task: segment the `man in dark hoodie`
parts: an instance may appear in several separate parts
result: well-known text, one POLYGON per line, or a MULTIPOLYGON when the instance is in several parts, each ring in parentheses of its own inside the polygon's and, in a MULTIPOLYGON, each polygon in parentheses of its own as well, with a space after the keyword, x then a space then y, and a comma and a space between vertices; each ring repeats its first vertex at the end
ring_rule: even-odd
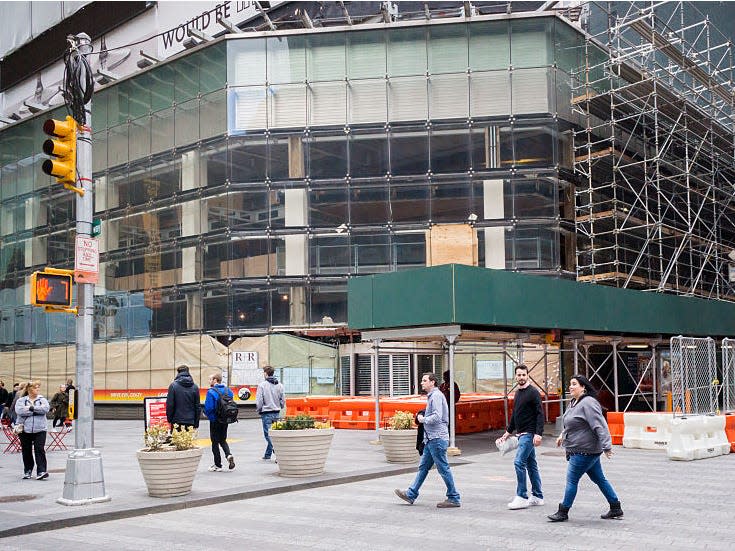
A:
POLYGON ((270 428, 273 422, 278 419, 280 412, 285 406, 285 391, 283 386, 274 375, 274 369, 270 366, 264 366, 264 373, 265 380, 260 383, 256 392, 256 411, 261 417, 264 437, 266 441, 267 446, 262 460, 270 460, 273 452, 273 448, 269 433, 270 428))
POLYGON ((185 428, 191 427, 198 428, 200 415, 200 401, 199 388, 194 382, 189 372, 188 366, 182 365, 177 368, 177 376, 171 384, 168 389, 166 404, 166 411, 167 419, 170 424, 177 424, 185 428))

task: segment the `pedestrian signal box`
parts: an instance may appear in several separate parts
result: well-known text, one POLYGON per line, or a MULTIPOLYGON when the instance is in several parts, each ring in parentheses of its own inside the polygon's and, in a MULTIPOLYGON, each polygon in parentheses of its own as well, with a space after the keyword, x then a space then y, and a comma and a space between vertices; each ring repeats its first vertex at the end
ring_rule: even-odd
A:
POLYGON ((71 274, 61 274, 45 272, 34 272, 31 277, 31 305, 38 306, 48 307, 52 309, 59 309, 70 308, 72 300, 72 278, 71 274))

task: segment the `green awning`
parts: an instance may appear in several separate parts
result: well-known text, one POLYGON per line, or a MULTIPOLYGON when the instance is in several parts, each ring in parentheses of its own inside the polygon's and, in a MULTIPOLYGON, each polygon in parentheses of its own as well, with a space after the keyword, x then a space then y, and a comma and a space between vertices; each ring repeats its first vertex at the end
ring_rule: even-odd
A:
POLYGON ((720 337, 735 336, 735 304, 729 302, 626 289, 461 265, 452 264, 420 269, 365 276, 351 279, 348 285, 348 322, 351 329, 362 330, 454 324, 486 329, 546 330, 555 329, 601 333, 648 335, 679 335, 720 337))

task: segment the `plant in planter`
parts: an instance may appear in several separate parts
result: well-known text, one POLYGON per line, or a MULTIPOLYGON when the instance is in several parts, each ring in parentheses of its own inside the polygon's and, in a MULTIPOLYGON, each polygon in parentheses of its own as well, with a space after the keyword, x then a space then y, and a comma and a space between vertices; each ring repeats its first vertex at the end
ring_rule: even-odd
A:
POLYGON ((306 415, 299 415, 274 422, 271 427, 270 437, 278 460, 279 473, 286 477, 300 477, 316 475, 324 472, 327 455, 334 435, 334 430, 329 423, 318 422, 313 417, 306 415))
POLYGON ((414 416, 412 412, 398 411, 388 419, 388 427, 379 431, 380 437, 386 456, 386 461, 394 463, 411 463, 417 461, 419 457, 418 451, 416 449, 417 430, 414 426, 414 416))
POLYGON ((188 494, 191 490, 194 477, 204 449, 195 446, 197 431, 191 427, 185 428, 175 424, 169 436, 166 425, 156 425, 147 429, 144 436, 145 447, 137 452, 138 461, 150 496, 155 497, 173 497, 188 494))

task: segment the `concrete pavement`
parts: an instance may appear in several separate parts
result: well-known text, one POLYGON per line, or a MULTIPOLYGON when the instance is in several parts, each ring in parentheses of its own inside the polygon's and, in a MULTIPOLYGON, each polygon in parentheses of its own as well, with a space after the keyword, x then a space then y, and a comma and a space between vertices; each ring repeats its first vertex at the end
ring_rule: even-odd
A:
MULTIPOLYGON (((20 454, 3 454, 0 458, 0 483, 5 497, 0 503, 0 538, 14 534, 30 533, 56 527, 60 523, 69 526, 194 507, 231 500, 237 500, 325 485, 339 484, 415 470, 415 466, 386 464, 382 447, 369 444, 375 437, 374 431, 337 431, 328 457, 325 474, 307 479, 288 479, 279 476, 277 464, 260 460, 265 448, 260 420, 246 419, 230 426, 228 437, 236 463, 235 470, 212 473, 207 470, 213 461, 208 439, 209 429, 207 420, 201 422, 200 435, 205 451, 199 466, 191 494, 175 498, 162 499, 149 497, 135 455, 136 450, 142 447, 143 421, 95 421, 95 444, 102 451, 106 488, 112 499, 108 503, 70 507, 57 504, 56 499, 62 495, 67 452, 47 452, 50 479, 44 481, 22 480, 22 462, 20 454)), ((487 437, 474 439, 483 450, 487 447, 487 437)), ((73 448, 73 433, 66 442, 73 448)), ((472 453, 471 446, 469 438, 466 453, 472 453)))
MULTIPOLYGON (((601 493, 585 478, 567 523, 546 523, 546 515, 554 511, 563 491, 566 462, 549 437, 538 451, 547 505, 519 511, 507 511, 506 504, 514 495, 515 481, 512 459, 490 451, 491 434, 472 435, 459 441, 464 453, 462 463, 453 469, 462 498, 461 509, 439 510, 434 504, 443 499, 443 486, 436 472, 431 472, 416 504, 409 507, 393 495, 393 488, 405 488, 411 481, 416 467, 398 468, 383 463, 382 450, 368 443, 374 434, 361 431, 337 431, 324 478, 299 482, 300 488, 274 474, 278 466, 259 462, 262 441, 257 420, 238 424, 232 434, 243 439, 232 444, 239 463, 234 472, 206 473, 212 455, 206 452, 191 495, 171 505, 180 509, 126 519, 127 514, 139 515, 162 500, 148 498, 134 458, 135 445, 118 446, 115 459, 115 440, 139 436, 139 423, 111 422, 98 430, 112 502, 87 508, 63 508, 52 501, 61 494, 62 474, 46 482, 20 481, 19 457, 2 456, 0 474, 5 496, 33 490, 39 497, 29 501, 1 504, 0 526, 2 530, 25 529, 38 513, 61 529, 5 538, 2 546, 11 549, 85 550, 111 546, 117 549, 221 549, 231 547, 278 549, 490 549, 592 549, 596 550, 731 549, 732 489, 735 485, 734 455, 693 462, 671 462, 660 452, 616 448, 613 460, 602 459, 605 471, 621 498, 626 519, 619 521, 602 521, 598 515, 607 509, 601 493), (107 510, 121 519, 69 527, 78 515, 100 514, 107 510), (348 482, 355 469, 364 476, 363 480, 348 482), (260 492, 252 499, 237 498, 248 491, 260 492), (190 508, 208 499, 215 504, 190 508), (137 507, 135 514, 122 509, 137 507)), ((66 455, 54 453, 51 460, 60 462, 66 455)))

